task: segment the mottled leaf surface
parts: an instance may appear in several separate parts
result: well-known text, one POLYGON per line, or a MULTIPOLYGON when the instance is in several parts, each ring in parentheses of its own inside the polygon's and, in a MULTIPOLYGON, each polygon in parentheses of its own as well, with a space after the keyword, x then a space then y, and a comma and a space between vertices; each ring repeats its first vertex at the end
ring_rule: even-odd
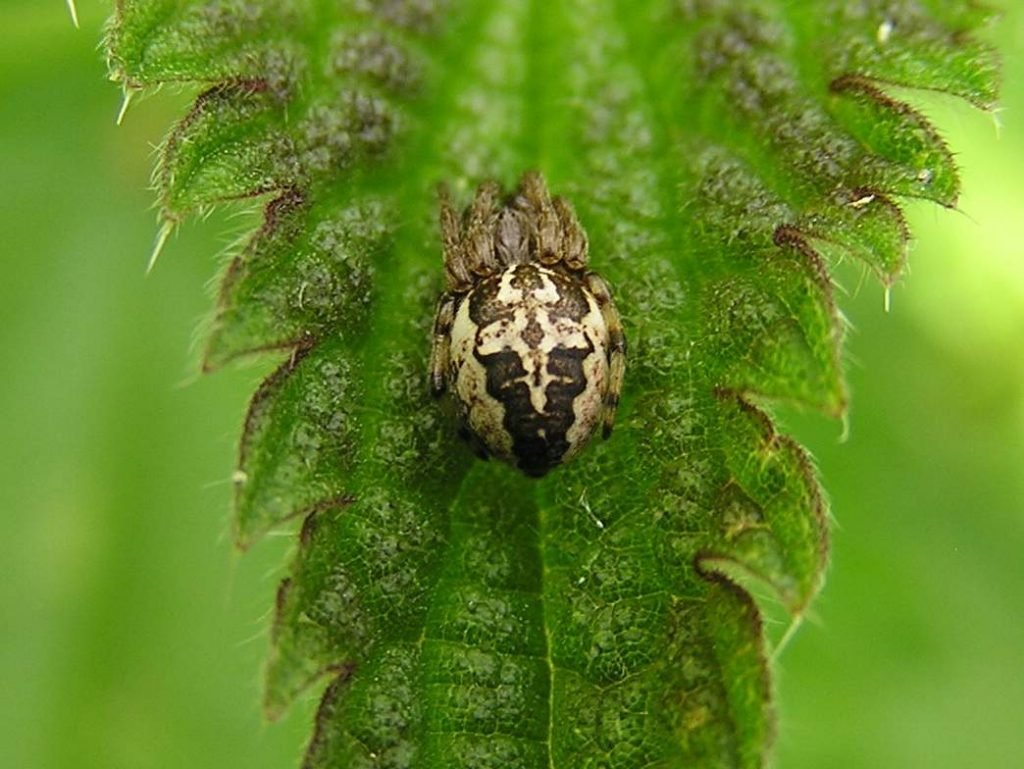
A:
POLYGON ((847 401, 840 368, 842 328, 829 274, 830 259, 856 259, 888 286, 904 268, 908 234, 897 200, 912 196, 954 206, 959 185, 951 153, 929 122, 899 98, 906 88, 941 90, 989 109, 995 100, 996 58, 974 35, 987 14, 973 3, 903 0, 717 2, 713 0, 120 0, 107 34, 112 75, 130 91, 172 82, 200 84, 200 94, 161 148, 155 177, 162 215, 169 226, 225 201, 263 197, 264 219, 224 272, 205 352, 205 369, 251 354, 277 354, 281 364, 254 395, 242 434, 235 492, 235 534, 242 548, 287 520, 301 521, 293 563, 278 593, 266 679, 266 711, 276 717, 308 686, 326 686, 305 760, 307 767, 606 767, 761 767, 773 733, 769 675, 758 608, 737 581, 764 585, 797 617, 821 584, 826 552, 826 515, 811 463, 802 449, 775 429, 767 408, 783 401, 841 416, 847 401), (446 181, 464 204, 478 183, 494 177, 510 188, 526 169, 541 169, 554 192, 572 201, 590 237, 592 264, 614 287, 631 348, 617 432, 539 483, 480 460, 457 440, 450 415, 429 397, 426 376, 431 316, 442 282, 436 186, 446 181))

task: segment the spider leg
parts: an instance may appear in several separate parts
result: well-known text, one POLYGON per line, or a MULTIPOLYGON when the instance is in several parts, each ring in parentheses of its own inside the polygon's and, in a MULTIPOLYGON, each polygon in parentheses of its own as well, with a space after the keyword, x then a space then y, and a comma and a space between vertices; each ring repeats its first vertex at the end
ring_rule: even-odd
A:
POLYGON ((566 266, 572 270, 581 270, 585 268, 588 258, 588 242, 585 232, 579 222, 571 205, 564 198, 556 197, 553 201, 554 209, 558 217, 562 233, 563 253, 562 258, 566 266))
POLYGON ((598 303, 609 334, 608 358, 610 373, 603 400, 603 437, 607 438, 612 431, 622 388, 625 368, 626 342, 619 314, 612 298, 608 284, 595 273, 591 272, 586 274, 586 282, 598 303))
POLYGON ((446 291, 441 297, 438 303, 433 326, 433 341, 430 360, 430 384, 432 393, 436 398, 443 394, 447 386, 447 372, 450 356, 450 333, 455 318, 457 295, 446 291))
POLYGON ((556 208, 553 203, 542 176, 536 170, 525 173, 520 182, 520 192, 531 214, 534 225, 533 235, 535 242, 537 260, 544 265, 553 265, 563 260, 563 236, 561 223, 556 208))
POLYGON ((463 244, 463 235, 459 217, 451 205, 450 195, 447 185, 442 184, 437 188, 440 204, 440 224, 444 263, 447 278, 448 288, 455 291, 466 291, 472 286, 472 276, 465 255, 463 244))
POLYGON ((495 243, 495 224, 500 188, 496 182, 488 181, 479 186, 473 201, 468 211, 463 233, 463 248, 466 267, 473 275, 481 277, 491 275, 498 271, 500 266, 495 243))

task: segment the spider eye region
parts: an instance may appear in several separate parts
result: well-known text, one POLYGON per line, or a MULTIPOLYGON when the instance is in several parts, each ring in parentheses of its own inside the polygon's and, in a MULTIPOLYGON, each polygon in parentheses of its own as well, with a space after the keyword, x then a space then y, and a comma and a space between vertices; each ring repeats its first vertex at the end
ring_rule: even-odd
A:
POLYGON ((608 377, 608 330, 595 297, 579 282, 536 264, 515 265, 477 285, 459 305, 452 328, 448 380, 457 400, 462 421, 492 455, 513 464, 529 475, 540 475, 579 453, 600 423, 608 377))

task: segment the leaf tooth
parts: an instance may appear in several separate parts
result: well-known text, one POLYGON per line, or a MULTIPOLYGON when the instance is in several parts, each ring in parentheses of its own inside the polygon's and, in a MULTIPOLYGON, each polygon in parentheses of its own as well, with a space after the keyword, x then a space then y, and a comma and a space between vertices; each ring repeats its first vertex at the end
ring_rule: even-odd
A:
POLYGON ((164 218, 177 220, 218 202, 256 196, 293 184, 297 177, 291 143, 279 133, 284 114, 283 101, 271 91, 266 79, 232 79, 200 93, 188 114, 176 126, 164 143, 155 173, 155 182, 160 198, 164 218))
POLYGON ((294 697, 320 679, 332 673, 338 673, 335 682, 347 680, 354 668, 353 663, 335 663, 322 661, 311 644, 307 644, 299 654, 291 653, 288 658, 284 658, 282 639, 292 633, 288 625, 293 591, 298 588, 293 578, 287 577, 280 582, 276 593, 274 615, 270 630, 271 644, 271 654, 267 661, 265 674, 268 682, 264 691, 263 709, 265 717, 271 721, 277 720, 284 712, 294 697), (274 671, 286 669, 290 675, 287 682, 278 679, 274 671))
POLYGON ((957 168, 951 151, 933 124, 910 105, 887 94, 877 82, 861 75, 843 75, 832 80, 829 85, 830 91, 843 98, 844 104, 833 111, 839 120, 873 152, 888 160, 891 168, 868 186, 887 193, 908 195, 930 199, 947 207, 955 207, 960 188, 957 168))
POLYGON ((760 611, 748 593, 722 574, 708 575, 710 587, 704 606, 706 620, 710 628, 710 648, 718 665, 724 686, 725 718, 741 737, 734 742, 734 764, 745 769, 760 769, 764 764, 777 730, 772 694, 771 677, 764 645, 764 633, 760 611))
POLYGON ((796 224, 783 226, 776 231, 775 238, 776 242, 787 242, 792 246, 814 251, 811 241, 821 247, 835 246, 843 251, 835 256, 852 255, 870 268, 885 287, 893 285, 902 275, 906 267, 910 241, 909 228, 901 208, 883 192, 866 188, 856 188, 835 197, 837 204, 823 207, 820 212, 807 213, 798 220, 796 224))
MULTIPOLYGON (((220 338, 223 333, 223 317, 233 305, 233 296, 245 274, 245 265, 254 258, 254 254, 264 248, 267 242, 283 236, 290 242, 295 237, 298 224, 295 220, 306 201, 306 195, 296 186, 286 188, 265 206, 260 228, 249 239, 243 251, 233 257, 220 280, 216 304, 216 315, 203 358, 202 368, 205 373, 211 373, 226 363, 230 358, 245 353, 240 350, 226 351, 220 338)), ((266 345, 266 340, 261 340, 260 344, 266 345)))
POLYGON ((433 582, 446 549, 447 511, 403 491, 365 487, 359 497, 343 507, 320 512, 324 524, 311 527, 292 567, 291 578, 297 587, 289 590, 280 606, 278 627, 266 673, 266 700, 270 709, 281 710, 328 667, 341 663, 376 664, 420 634, 433 582))
POLYGON ((416 671, 420 655, 419 646, 407 643, 396 643, 381 652, 376 660, 351 672, 345 665, 323 695, 317 713, 315 730, 302 763, 303 768, 366 766, 399 767, 417 766, 420 755, 415 739, 421 731, 422 709, 415 695, 416 671))
POLYGON ((355 340, 371 317, 378 292, 379 264, 391 253, 393 225, 389 210, 376 196, 350 191, 344 203, 316 200, 299 188, 287 188, 265 208, 264 223, 228 267, 223 278, 208 338, 204 364, 212 370, 236 358, 272 349, 288 348, 307 339, 341 334, 355 340))
MULTIPOLYGON (((757 272, 741 271, 711 280, 702 288, 701 303, 707 326, 707 335, 701 340, 701 352, 721 362, 714 379, 715 387, 759 395, 766 398, 798 403, 839 416, 847 404, 839 357, 841 329, 831 293, 831 284, 818 255, 801 239, 799 248, 746 248, 757 272)), ((791 242, 779 240, 779 246, 792 246, 791 242)), ((792 228, 779 228, 778 232, 792 233, 792 228)))
POLYGON ((338 666, 337 673, 324 690, 316 712, 313 729, 302 764, 302 769, 310 769, 317 766, 334 765, 325 758, 334 724, 339 720, 337 713, 344 690, 356 669, 353 664, 338 666))
POLYGON ((820 587, 828 550, 828 535, 825 503, 809 456, 793 439, 777 432, 769 415, 738 393, 720 389, 715 395, 724 408, 719 427, 725 437, 722 444, 728 475, 720 483, 712 501, 720 532, 694 557, 698 571, 730 571, 721 567, 731 563, 771 588, 781 602, 794 614, 802 612, 820 587), (755 447, 753 456, 738 448, 751 445, 755 447))
POLYGON ((345 475, 338 470, 352 469, 354 461, 354 445, 358 431, 358 394, 357 363, 339 352, 339 342, 334 339, 316 346, 310 340, 297 348, 261 385, 250 403, 240 444, 235 489, 235 530, 237 543, 244 548, 275 525, 311 512, 339 506, 350 499, 342 486, 345 475))
POLYGON ((973 33, 991 16, 974 3, 946 3, 934 9, 910 2, 889 3, 884 0, 861 0, 851 3, 835 0, 828 12, 820 14, 817 20, 819 26, 828 22, 837 23, 840 35, 821 35, 828 45, 831 76, 849 75, 860 76, 879 83, 943 92, 963 98, 986 111, 994 106, 998 83, 998 58, 991 46, 976 39, 973 33))
POLYGON ((233 476, 235 487, 235 499, 234 538, 237 546, 243 550, 249 547, 257 534, 277 522, 285 520, 293 515, 293 511, 260 512, 254 516, 250 501, 254 483, 260 483, 258 475, 254 478, 251 463, 251 455, 258 450, 258 442, 265 430, 277 396, 288 378, 302 359, 307 355, 312 346, 308 345, 304 348, 300 348, 263 381, 251 398, 244 422, 242 434, 239 444, 236 470, 233 476), (259 519, 259 523, 254 525, 254 519, 259 519))
POLYGON ((303 68, 303 50, 288 41, 302 35, 303 17, 291 3, 265 2, 240 3, 236 0, 211 0, 201 3, 184 3, 173 0, 118 0, 113 22, 106 35, 112 76, 136 87, 151 86, 166 82, 213 82, 239 77, 269 76, 279 73, 295 73, 303 68))

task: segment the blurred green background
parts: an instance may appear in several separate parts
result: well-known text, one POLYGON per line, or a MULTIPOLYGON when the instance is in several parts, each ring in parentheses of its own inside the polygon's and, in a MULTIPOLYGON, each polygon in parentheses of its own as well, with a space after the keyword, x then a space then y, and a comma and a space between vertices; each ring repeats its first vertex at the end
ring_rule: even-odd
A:
MULTIPOLYGON (((0 57, 0 338, 6 357, 0 384, 0 534, 3 538, 0 578, 0 768, 293 767, 297 762, 314 703, 306 701, 281 724, 265 725, 259 713, 259 673, 266 646, 267 617, 288 542, 274 537, 242 557, 226 538, 230 475, 244 406, 262 371, 245 368, 197 378, 194 331, 210 307, 208 283, 237 218, 186 226, 172 239, 153 275, 143 275, 156 227, 148 183, 154 146, 187 98, 168 90, 133 106, 123 127, 113 125, 121 95, 108 81, 97 43, 109 3, 80 1, 81 30, 75 31, 60 0, 0 0, 4 29, 0 57)), ((809 415, 783 415, 816 455, 834 509, 833 558, 826 590, 780 662, 780 722, 775 764, 780 769, 1022 767, 1024 751, 1024 11, 1013 8, 993 35, 1006 53, 1001 139, 990 117, 938 96, 925 104, 959 154, 965 189, 960 213, 913 203, 913 272, 893 292, 892 311, 883 313, 882 290, 853 267, 844 267, 842 307, 855 326, 847 341, 852 400, 848 438, 841 442, 842 426, 809 415)))

